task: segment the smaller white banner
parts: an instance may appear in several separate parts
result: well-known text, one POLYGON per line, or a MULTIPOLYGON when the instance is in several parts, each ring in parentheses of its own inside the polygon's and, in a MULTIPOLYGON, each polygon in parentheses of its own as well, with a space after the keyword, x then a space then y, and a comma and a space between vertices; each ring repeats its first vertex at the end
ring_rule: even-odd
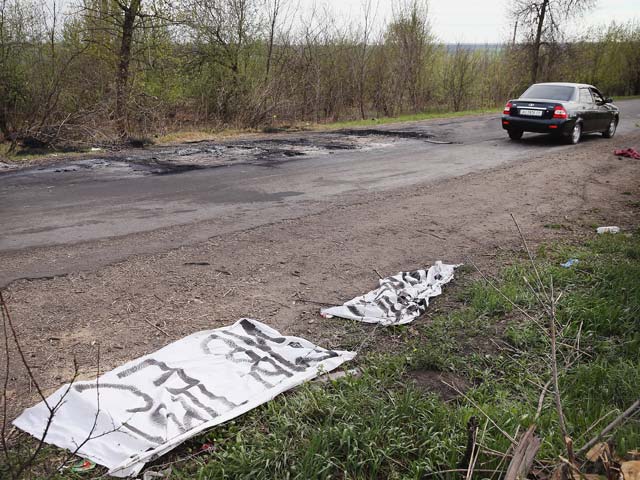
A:
MULTIPOLYGON (((146 356, 141 357, 111 371, 94 380, 65 385, 46 399, 49 406, 60 404, 45 435, 45 442, 67 449, 107 467, 110 475, 119 477, 136 476, 146 463, 155 459, 204 430, 234 418, 272 399, 277 395, 336 367, 356 356, 353 352, 327 350, 301 338, 282 335, 277 331, 255 320, 242 319, 231 326, 195 333, 146 356)), ((42 438, 50 415, 45 403, 41 402, 23 412, 13 423, 19 428, 38 438, 42 438)))
POLYGON ((326 317, 333 316, 370 323, 379 323, 385 326, 405 324, 411 322, 424 313, 429 303, 429 299, 442 294, 442 287, 453 279, 455 270, 459 265, 444 264, 438 260, 434 265, 427 270, 418 270, 410 272, 401 272, 393 276, 380 279, 378 288, 338 306, 322 309, 321 314, 326 317))

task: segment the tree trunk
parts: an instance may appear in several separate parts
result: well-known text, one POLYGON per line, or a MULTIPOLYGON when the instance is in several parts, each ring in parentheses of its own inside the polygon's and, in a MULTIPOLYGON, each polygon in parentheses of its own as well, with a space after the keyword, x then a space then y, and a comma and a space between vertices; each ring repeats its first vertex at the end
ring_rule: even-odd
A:
POLYGON ((272 60, 274 44, 275 36, 275 32, 280 5, 280 0, 274 0, 273 9, 271 12, 270 26, 268 44, 268 48, 266 64, 265 73, 265 85, 268 81, 271 69, 272 60))
POLYGON ((11 135, 9 129, 7 120, 6 109, 4 106, 0 106, 0 133, 5 141, 9 139, 11 135))
POLYGON ((358 100, 361 117, 363 121, 365 118, 365 110, 364 99, 366 76, 366 43, 363 45, 361 61, 359 70, 358 93, 358 100))
POLYGON ((534 45, 532 64, 531 77, 532 83, 536 83, 538 78, 540 59, 540 52, 544 22, 548 6, 549 0, 543 0, 540 9, 538 17, 538 22, 535 40, 534 45))
POLYGON ((124 18, 122 26, 122 31, 121 44, 118 61, 118 68, 116 78, 116 105, 115 109, 116 121, 118 132, 121 137, 126 137, 128 132, 127 111, 127 103, 129 76, 129 71, 135 23, 140 11, 142 0, 132 0, 128 7, 123 7, 124 18))

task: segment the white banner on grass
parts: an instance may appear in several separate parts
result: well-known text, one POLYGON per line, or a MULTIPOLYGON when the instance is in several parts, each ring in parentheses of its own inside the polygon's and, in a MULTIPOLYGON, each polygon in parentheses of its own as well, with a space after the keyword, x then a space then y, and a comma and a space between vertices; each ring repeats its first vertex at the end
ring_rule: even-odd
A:
MULTIPOLYGON (((236 417, 270 400, 281 393, 315 377, 320 373, 331 371, 356 355, 352 352, 326 350, 302 338, 283 336, 277 331, 255 320, 242 319, 231 326, 192 334, 155 352, 132 361, 92 381, 78 382, 62 387, 46 400, 53 407, 63 398, 45 437, 46 442, 73 451, 80 455, 108 468, 111 475, 119 477, 136 476, 146 463, 155 459, 202 431, 236 417), (82 444, 90 436, 90 440, 82 444)), ((42 402, 24 411, 14 422, 17 427, 41 439, 49 417, 48 407, 42 402)))
POLYGON ((434 265, 427 270, 418 270, 410 272, 401 272, 393 276, 380 279, 378 288, 338 306, 322 309, 321 314, 326 317, 333 316, 370 323, 378 323, 384 326, 405 324, 410 322, 425 312, 430 298, 440 295, 442 291, 442 287, 454 278, 454 269, 460 265, 444 264, 438 260, 434 265))

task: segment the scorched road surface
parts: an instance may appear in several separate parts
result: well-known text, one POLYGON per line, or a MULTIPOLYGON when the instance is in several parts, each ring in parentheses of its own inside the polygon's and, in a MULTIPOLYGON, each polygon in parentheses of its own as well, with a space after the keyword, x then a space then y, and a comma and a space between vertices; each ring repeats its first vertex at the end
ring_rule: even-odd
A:
MULTIPOLYGON (((123 259, 132 254, 157 252, 201 241, 211 237, 322 211, 337 201, 352 203, 372 192, 411 188, 416 185, 532 159, 556 151, 586 148, 594 142, 608 142, 599 135, 586 136, 580 146, 568 146, 548 136, 528 134, 519 142, 510 141, 500 126, 498 114, 380 126, 373 129, 271 135, 218 143, 198 143, 108 154, 90 159, 72 160, 0 174, 0 255, 5 261, 0 276, 0 287, 18 278, 48 276, 89 269, 123 259), (77 248, 62 250, 54 247, 75 244, 77 248)), ((623 112, 617 135, 631 132, 640 120, 640 100, 618 102, 623 112)))

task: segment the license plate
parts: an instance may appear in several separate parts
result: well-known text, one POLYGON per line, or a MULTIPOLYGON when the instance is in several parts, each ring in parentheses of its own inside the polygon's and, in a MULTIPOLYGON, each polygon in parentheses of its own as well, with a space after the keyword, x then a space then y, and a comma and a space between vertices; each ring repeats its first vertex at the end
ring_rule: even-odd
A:
POLYGON ((540 110, 520 109, 519 111, 520 115, 526 116, 530 116, 541 117, 544 111, 540 110))

